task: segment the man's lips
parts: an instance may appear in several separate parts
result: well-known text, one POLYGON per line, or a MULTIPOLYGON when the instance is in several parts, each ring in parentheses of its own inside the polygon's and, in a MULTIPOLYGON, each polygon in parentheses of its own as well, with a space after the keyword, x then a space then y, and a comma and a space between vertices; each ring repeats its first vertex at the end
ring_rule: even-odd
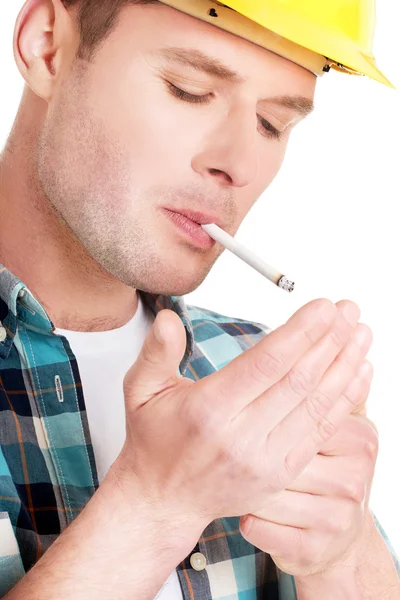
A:
POLYGON ((198 247, 208 249, 216 243, 201 226, 200 222, 203 224, 212 223, 213 221, 209 216, 191 211, 185 211, 186 214, 179 213, 163 207, 162 211, 175 225, 181 233, 191 240, 192 244, 198 247), (198 219, 200 221, 195 221, 194 219, 198 219))
POLYGON ((215 224, 222 228, 223 227, 218 216, 210 214, 206 214, 198 211, 194 211, 189 209, 183 208, 175 208, 167 206, 163 208, 174 213, 180 214, 186 217, 195 223, 200 224, 215 224))

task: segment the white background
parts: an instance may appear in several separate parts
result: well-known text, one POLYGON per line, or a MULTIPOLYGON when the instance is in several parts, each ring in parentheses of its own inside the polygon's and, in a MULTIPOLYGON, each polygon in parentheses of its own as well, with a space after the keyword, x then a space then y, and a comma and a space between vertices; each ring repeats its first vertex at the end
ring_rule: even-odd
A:
MULTIPOLYGON (((399 220, 400 186, 400 93, 365 78, 351 77, 331 72, 320 81, 316 99, 316 113, 298 127, 293 135, 285 163, 279 175, 248 216, 236 238, 297 282, 295 293, 289 294, 277 288, 226 250, 201 287, 186 297, 186 301, 230 316, 254 320, 276 327, 288 319, 297 309, 314 298, 325 297, 335 301, 346 297, 358 303, 362 311, 362 320, 372 328, 375 342, 368 356, 375 368, 375 376, 369 401, 368 415, 378 426, 380 433, 380 450, 371 499, 371 506, 388 534, 396 551, 400 556, 400 467, 400 397, 399 388, 400 366, 400 324, 399 315, 400 278, 398 271, 400 252, 399 220)), ((0 11, 0 87, 1 91, 0 146, 4 144, 17 109, 23 85, 12 55, 12 37, 15 20, 23 1, 4 3, 0 11)), ((398 0, 378 0, 375 52, 380 68, 400 90, 400 6, 398 0)))

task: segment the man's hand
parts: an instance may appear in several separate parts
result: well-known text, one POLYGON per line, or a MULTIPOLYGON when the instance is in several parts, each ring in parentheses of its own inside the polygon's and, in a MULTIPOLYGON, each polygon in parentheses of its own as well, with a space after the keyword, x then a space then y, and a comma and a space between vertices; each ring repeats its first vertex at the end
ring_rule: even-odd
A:
MULTIPOLYGON (((322 573, 326 574, 340 568, 342 578, 344 573, 355 573, 358 563, 358 543, 362 540, 368 509, 369 496, 378 452, 378 435, 375 425, 362 414, 355 414, 347 417, 336 433, 321 449, 319 453, 292 484, 283 492, 276 495, 273 502, 269 499, 264 509, 251 516, 241 518, 241 531, 249 542, 270 554, 277 565, 283 572, 301 577, 322 573)), ((363 413, 372 373, 355 383, 347 392, 349 404, 361 406, 354 412, 363 413)))
POLYGON ((181 323, 174 313, 162 311, 156 320, 164 327, 163 342, 157 342, 155 326, 147 338, 141 354, 125 378, 124 387, 126 401, 127 437, 124 448, 113 469, 115 480, 129 496, 129 482, 135 481, 135 490, 139 486, 148 503, 165 509, 171 520, 176 515, 183 515, 191 525, 194 542, 200 526, 205 526, 214 519, 229 515, 241 515, 261 511, 292 483, 335 432, 340 423, 355 407, 345 394, 348 386, 359 386, 359 380, 355 377, 369 347, 370 339, 368 327, 358 323, 360 309, 350 301, 339 302, 336 306, 327 300, 316 300, 301 308, 289 321, 217 372, 197 382, 176 376, 176 372, 184 350, 186 339, 181 323), (360 339, 353 337, 361 333, 365 335, 360 339))

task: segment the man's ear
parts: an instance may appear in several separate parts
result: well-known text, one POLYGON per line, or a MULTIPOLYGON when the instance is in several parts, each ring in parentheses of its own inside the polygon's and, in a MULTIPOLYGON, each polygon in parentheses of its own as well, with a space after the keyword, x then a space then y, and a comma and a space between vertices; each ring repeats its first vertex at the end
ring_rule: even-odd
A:
POLYGON ((20 72, 28 85, 37 96, 48 102, 54 93, 54 88, 66 62, 72 62, 79 43, 79 37, 74 20, 60 0, 27 0, 20 12, 15 25, 13 45, 14 57, 20 72))

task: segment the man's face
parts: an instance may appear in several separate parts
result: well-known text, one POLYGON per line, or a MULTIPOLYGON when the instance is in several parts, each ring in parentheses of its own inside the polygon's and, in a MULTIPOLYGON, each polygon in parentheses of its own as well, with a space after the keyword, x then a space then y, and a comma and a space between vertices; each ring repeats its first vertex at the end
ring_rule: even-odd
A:
POLYGON ((255 45, 165 6, 129 6, 121 12, 118 25, 97 54, 93 64, 75 63, 72 68, 65 68, 49 105, 37 153, 38 176, 44 193, 89 253, 109 273, 133 288, 169 295, 182 295, 197 289, 223 250, 220 246, 200 247, 170 220, 162 208, 187 209, 217 216, 221 227, 233 235, 250 209, 278 172, 284 156, 290 131, 300 117, 294 109, 271 102, 274 97, 301 96, 312 101, 316 78, 304 69, 255 45), (200 52, 217 60, 239 75, 236 79, 219 69, 219 73, 204 72, 188 64, 201 58, 200 52))

